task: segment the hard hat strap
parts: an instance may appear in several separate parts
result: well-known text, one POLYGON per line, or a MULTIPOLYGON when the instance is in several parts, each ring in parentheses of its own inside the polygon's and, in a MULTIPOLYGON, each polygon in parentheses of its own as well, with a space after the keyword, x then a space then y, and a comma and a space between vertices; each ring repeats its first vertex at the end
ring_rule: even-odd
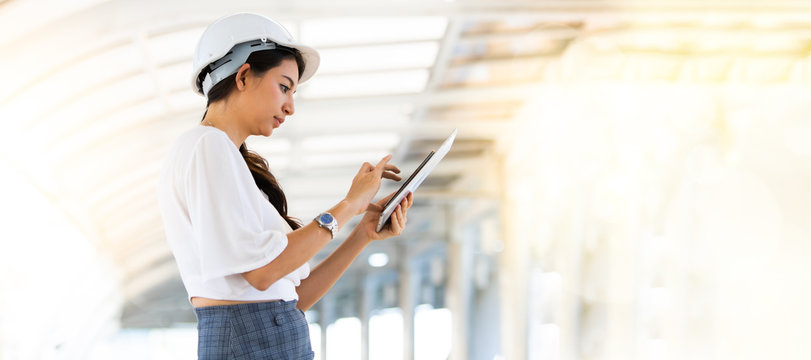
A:
POLYGON ((202 82, 202 89, 205 96, 208 96, 208 93, 212 87, 224 79, 237 72, 240 67, 246 62, 251 53, 258 51, 277 49, 278 44, 264 39, 245 42, 236 45, 223 57, 211 63, 207 66, 208 71, 202 82))

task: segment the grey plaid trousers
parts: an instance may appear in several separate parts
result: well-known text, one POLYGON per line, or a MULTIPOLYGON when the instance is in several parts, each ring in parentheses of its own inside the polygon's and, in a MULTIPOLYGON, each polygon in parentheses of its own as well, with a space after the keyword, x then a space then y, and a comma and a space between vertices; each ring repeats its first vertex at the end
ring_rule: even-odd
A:
POLYGON ((309 360, 314 358, 309 335, 309 328, 303 312, 296 307, 297 301, 275 301, 267 302, 194 308, 198 321, 198 360, 205 360, 288 359, 309 360))

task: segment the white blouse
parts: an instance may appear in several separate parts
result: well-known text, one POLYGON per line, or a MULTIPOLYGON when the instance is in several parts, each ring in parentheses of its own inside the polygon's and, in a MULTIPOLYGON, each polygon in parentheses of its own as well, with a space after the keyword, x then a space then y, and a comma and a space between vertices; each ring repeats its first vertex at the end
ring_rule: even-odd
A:
POLYGON ((209 126, 196 126, 181 135, 171 147, 161 170, 158 185, 158 200, 168 243, 176 260, 189 300, 193 297, 242 301, 269 300, 297 300, 296 286, 309 275, 310 268, 307 263, 270 286, 266 291, 260 291, 250 285, 240 274, 267 265, 286 248, 288 241, 287 235, 292 229, 267 199, 266 195, 257 187, 248 167, 238 149, 224 131, 209 126))

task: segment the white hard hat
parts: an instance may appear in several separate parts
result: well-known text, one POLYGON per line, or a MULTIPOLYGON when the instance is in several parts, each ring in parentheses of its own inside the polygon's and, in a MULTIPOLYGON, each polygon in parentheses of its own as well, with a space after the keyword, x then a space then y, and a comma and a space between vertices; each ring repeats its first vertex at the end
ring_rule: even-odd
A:
POLYGON ((247 13, 240 13, 221 18, 208 26, 201 36, 195 49, 193 60, 193 71, 191 81, 193 90, 200 95, 207 96, 208 91, 218 82, 235 73, 245 62, 250 54, 256 51, 275 49, 277 44, 286 47, 297 49, 301 54, 305 64, 305 68, 299 79, 299 83, 306 81, 314 74, 320 64, 320 57, 317 51, 307 46, 300 44, 290 35, 288 31, 277 22, 262 15, 247 13), (200 79, 202 71, 208 72, 204 78, 200 79))

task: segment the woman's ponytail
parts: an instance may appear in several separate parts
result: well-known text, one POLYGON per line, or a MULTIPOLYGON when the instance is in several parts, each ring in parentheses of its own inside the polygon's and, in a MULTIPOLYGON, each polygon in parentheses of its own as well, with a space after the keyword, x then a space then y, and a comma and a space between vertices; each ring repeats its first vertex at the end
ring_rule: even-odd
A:
POLYGON ((298 219, 288 216, 287 211, 287 204, 286 197, 275 177, 269 170, 267 161, 260 155, 252 151, 248 150, 245 144, 241 144, 239 150, 250 170, 255 182, 259 188, 267 195, 270 202, 277 210, 293 230, 300 228, 302 225, 298 219))

